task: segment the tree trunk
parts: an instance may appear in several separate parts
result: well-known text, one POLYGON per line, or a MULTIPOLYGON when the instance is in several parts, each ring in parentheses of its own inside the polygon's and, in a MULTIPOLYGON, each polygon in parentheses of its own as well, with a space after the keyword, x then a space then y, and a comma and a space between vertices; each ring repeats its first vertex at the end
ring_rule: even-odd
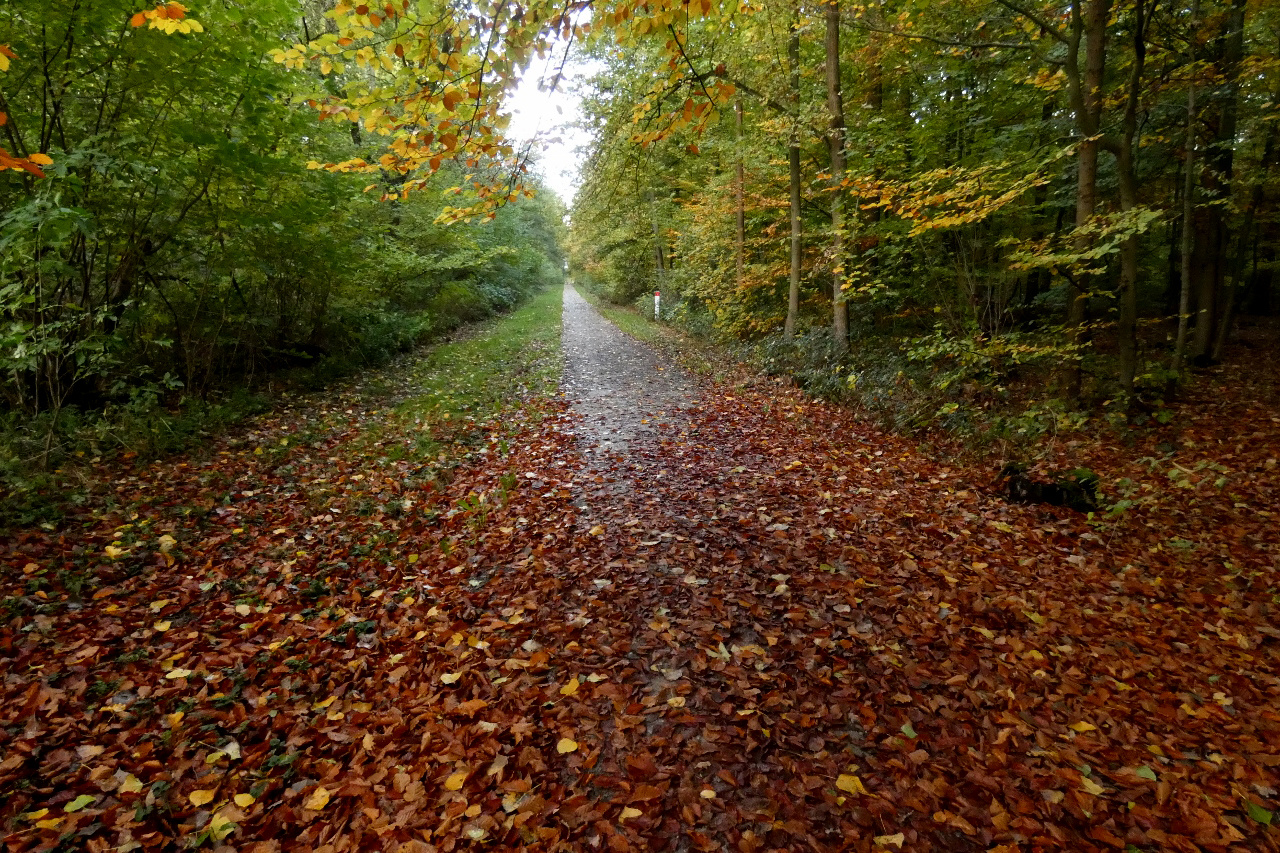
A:
POLYGON ((736 160, 735 181, 735 199, 736 215, 735 219, 736 257, 736 284, 739 294, 743 292, 745 275, 745 213, 744 190, 745 176, 743 146, 743 108, 740 98, 735 103, 736 160))
POLYGON ((801 174, 799 128, 799 24, 797 11, 789 27, 788 52, 789 92, 792 112, 788 148, 790 195, 790 269, 787 313, 784 328, 784 335, 791 338, 795 334, 798 316, 801 267, 801 231, 800 216, 801 194, 801 174))
POLYGON ((646 199, 649 207, 655 265, 655 279, 659 290, 665 287, 666 271, 666 261, 661 238, 661 233, 654 192, 650 188, 646 193, 646 199))
POLYGON ((1213 354, 1216 334, 1225 311, 1222 304, 1227 265, 1227 226, 1225 220, 1225 206, 1231 194, 1240 84, 1239 72, 1244 46, 1245 0, 1232 0, 1218 40, 1217 74, 1224 84, 1216 89, 1217 94, 1211 101, 1217 109, 1211 113, 1217 120, 1216 131, 1205 157, 1204 182, 1209 200, 1216 202, 1202 206, 1195 244, 1196 300, 1196 324, 1193 332, 1192 353, 1197 360, 1209 360, 1213 354))
MULTIPOLYGON (((1188 90, 1185 149, 1184 153, 1185 165, 1182 206, 1182 226, 1180 238, 1180 287, 1177 332, 1173 360, 1174 370, 1181 371, 1185 361, 1192 287, 1192 257, 1194 222, 1196 123, 1196 89, 1193 81, 1188 90)), ((1194 31, 1198 23, 1199 1, 1194 0, 1192 10, 1192 26, 1194 31)))
MULTIPOLYGON (((1134 145, 1138 123, 1137 118, 1142 89, 1142 79, 1145 69, 1145 0, 1134 0, 1133 58, 1117 159, 1121 211, 1130 212, 1137 206, 1137 179, 1134 163, 1134 145)), ((1131 234, 1122 243, 1120 255, 1120 299, 1118 327, 1119 376, 1122 387, 1126 394, 1133 394, 1137 365, 1137 288, 1139 269, 1139 237, 1131 234)))
POLYGON ((836 351, 842 354, 848 350, 848 307, 843 288, 846 258, 844 187, 846 164, 845 142, 846 138, 840 60, 840 6, 838 0, 833 0, 826 6, 826 32, 825 49, 827 94, 829 114, 829 128, 828 143, 830 151, 832 192, 831 211, 833 238, 832 254, 833 338, 836 351))
MULTIPOLYGON (((1076 217, 1075 225, 1078 230, 1087 225, 1097 210, 1097 179, 1100 124, 1109 0, 1072 0, 1072 26, 1065 69, 1079 138, 1076 217), (1084 69, 1080 68, 1079 53, 1082 38, 1085 50, 1084 69)), ((1079 400, 1082 389, 1082 359, 1087 340, 1085 325, 1093 277, 1081 274, 1075 282, 1075 289, 1070 298, 1067 317, 1069 340, 1075 350, 1064 377, 1068 397, 1079 400)), ((1086 234, 1077 234, 1072 249, 1077 253, 1087 252, 1092 242, 1086 234)))

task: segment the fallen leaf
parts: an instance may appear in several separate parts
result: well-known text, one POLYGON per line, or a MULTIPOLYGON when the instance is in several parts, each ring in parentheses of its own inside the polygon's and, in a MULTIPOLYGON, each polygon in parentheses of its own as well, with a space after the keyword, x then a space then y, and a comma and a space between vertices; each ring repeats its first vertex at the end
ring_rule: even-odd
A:
POLYGON ((312 792, 305 802, 302 808, 313 811, 319 811, 324 809, 330 801, 330 793, 324 786, 317 786, 312 792))
POLYGON ((869 793, 858 776, 850 774, 841 774, 837 777, 836 784, 837 788, 850 794, 865 795, 869 793))
POLYGON ((457 682, 463 675, 460 673, 447 673, 440 676, 440 681, 446 685, 451 685, 457 682))
POLYGON ((622 809, 621 815, 621 819, 625 820, 628 819, 641 816, 644 813, 639 809, 627 806, 622 809))
POLYGON ((444 784, 444 788, 449 791, 458 791, 464 786, 469 774, 468 771, 458 771, 450 775, 446 780, 444 784))
POLYGON ((223 841, 238 827, 231 819, 219 812, 214 814, 210 820, 208 829, 211 838, 216 841, 223 841))
POLYGON ((1105 789, 1087 776, 1082 776, 1080 780, 1081 787, 1085 792, 1095 796, 1105 794, 1105 789))
POLYGON ((573 752, 578 749, 578 743, 572 739, 567 737, 562 737, 557 744, 557 751, 561 754, 565 754, 573 752))
POLYGON ((901 848, 905 841, 905 834, 901 832, 891 835, 887 835, 877 836, 873 838, 874 843, 881 846, 891 846, 901 848))
POLYGON ((256 801, 255 797, 247 793, 238 793, 233 798, 234 803, 241 808, 247 808, 253 805, 256 801))
POLYGON ((89 795, 80 795, 64 806, 64 811, 68 813, 76 812, 81 810, 92 804, 96 801, 96 797, 89 795))
POLYGON ((196 806, 203 806, 213 801, 216 793, 216 789, 198 789, 191 792, 188 797, 189 801, 196 806))
POLYGON ((1079 733, 1082 733, 1092 731, 1096 731, 1097 727, 1085 721, 1079 721, 1070 725, 1069 728, 1079 733))

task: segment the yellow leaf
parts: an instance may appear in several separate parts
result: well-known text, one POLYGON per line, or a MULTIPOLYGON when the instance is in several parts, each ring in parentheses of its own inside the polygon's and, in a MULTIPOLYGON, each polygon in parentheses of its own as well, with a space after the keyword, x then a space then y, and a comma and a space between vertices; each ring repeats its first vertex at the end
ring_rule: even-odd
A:
POLYGON ((180 668, 175 668, 166 673, 165 677, 168 679, 179 679, 186 678, 193 674, 191 670, 180 668))
POLYGON ((644 813, 639 809, 631 807, 624 807, 621 814, 621 818, 623 820, 641 816, 644 813))
POLYGON ((877 836, 873 839, 876 844, 882 846, 887 846, 891 845, 896 847, 901 848, 905 841, 905 834, 901 832, 891 835, 877 836))
POLYGON ((572 739, 567 737, 562 737, 557 744, 557 751, 561 754, 565 754, 573 752, 578 749, 578 743, 572 739))
POLYGON ((323 810, 330 800, 330 793, 322 785, 313 791, 304 804, 304 809, 316 811, 323 810))
POLYGON ((1072 724, 1068 727, 1075 731, 1081 733, 1097 730, 1097 727, 1087 722, 1081 721, 1072 724))
POLYGON ((235 795, 233 799, 236 805, 241 808, 247 808, 253 805, 256 800, 251 794, 245 793, 240 793, 235 795))
POLYGON ((181 722, 185 715, 184 711, 178 711, 165 715, 164 718, 170 729, 176 728, 181 722))
POLYGON ((451 791, 456 791, 461 789, 464 785, 468 775, 468 771, 458 771, 449 776, 446 780, 444 784, 445 789, 451 791))
POLYGON ((571 681, 562 687, 559 691, 561 695, 572 696, 578 692, 580 685, 579 681, 575 676, 571 681))
POLYGON ((235 607, 235 612, 242 617, 246 617, 250 615, 251 611, 251 607, 246 604, 240 604, 235 607))
POLYGON ((35 826, 41 829, 57 829, 61 822, 62 818, 53 818, 36 821, 35 826))
POLYGON ((1081 786, 1084 791, 1095 796, 1105 793, 1105 789, 1088 777, 1081 777, 1081 786))
POLYGON ((201 806, 212 802, 215 796, 215 789, 197 789, 189 794, 189 799, 192 804, 196 806, 201 806))
POLYGON ((446 685, 451 685, 457 682, 461 677, 461 673, 446 673, 440 677, 440 681, 446 685))
POLYGON ((115 559, 125 554, 125 550, 113 545, 108 545, 103 549, 106 556, 110 558, 115 559))
POLYGON ((46 154, 40 152, 36 152, 28 156, 27 160, 42 166, 48 166, 53 164, 53 160, 46 154))
POLYGON ((850 774, 840 774, 836 781, 836 787, 841 790, 851 794, 865 795, 869 793, 858 776, 850 774))
POLYGON ((140 780, 132 774, 127 774, 125 778, 122 782, 118 790, 121 793, 138 793, 144 788, 140 780))
POLYGON ((221 813, 217 813, 211 818, 209 826, 209 834, 216 841, 222 841, 236 829, 236 824, 227 817, 221 813))
POLYGON ((162 633, 167 632, 172 626, 172 622, 165 620, 167 621, 158 621, 153 626, 156 631, 162 633))
POLYGON ((600 525, 595 525, 590 529, 589 534, 593 536, 598 536, 602 535, 605 531, 604 527, 600 525))
POLYGON ((704 799, 715 799, 717 795, 713 789, 709 788, 705 788, 700 791, 699 796, 704 799))
POLYGON ((23 814, 22 817, 29 821, 35 821, 44 818, 49 812, 49 808, 43 808, 23 814))

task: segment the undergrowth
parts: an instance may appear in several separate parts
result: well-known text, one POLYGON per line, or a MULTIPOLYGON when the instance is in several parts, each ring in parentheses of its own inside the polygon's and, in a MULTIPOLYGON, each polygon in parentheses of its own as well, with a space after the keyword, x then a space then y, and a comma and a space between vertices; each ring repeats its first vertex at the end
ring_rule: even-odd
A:
POLYGON ((511 314, 455 331, 456 340, 425 348, 378 368, 325 360, 310 370, 297 369, 270 377, 255 388, 237 388, 214 400, 182 399, 166 406, 166 388, 152 387, 132 394, 127 402, 90 415, 71 408, 32 417, 9 413, 0 419, 0 529, 55 522, 100 487, 109 468, 156 459, 182 451, 197 450, 238 425, 267 412, 294 392, 316 392, 349 384, 365 401, 394 403, 403 418, 418 422, 423 433, 418 450, 423 454, 437 452, 444 443, 468 440, 464 423, 492 418, 514 401, 553 393, 560 374, 559 346, 561 289, 555 286, 541 292, 511 314))

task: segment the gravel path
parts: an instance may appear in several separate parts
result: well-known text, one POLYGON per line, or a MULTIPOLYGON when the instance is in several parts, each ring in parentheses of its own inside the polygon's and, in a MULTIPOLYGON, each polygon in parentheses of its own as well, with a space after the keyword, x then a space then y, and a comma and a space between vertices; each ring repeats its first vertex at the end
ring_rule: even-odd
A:
POLYGON ((582 437, 585 451, 600 453, 626 453, 634 443, 653 439, 661 427, 682 424, 686 419, 685 410, 692 406, 698 395, 698 384, 690 374, 663 358, 651 348, 625 334, 598 313, 570 284, 564 288, 563 339, 565 359, 562 387, 577 413, 583 416, 582 437))

